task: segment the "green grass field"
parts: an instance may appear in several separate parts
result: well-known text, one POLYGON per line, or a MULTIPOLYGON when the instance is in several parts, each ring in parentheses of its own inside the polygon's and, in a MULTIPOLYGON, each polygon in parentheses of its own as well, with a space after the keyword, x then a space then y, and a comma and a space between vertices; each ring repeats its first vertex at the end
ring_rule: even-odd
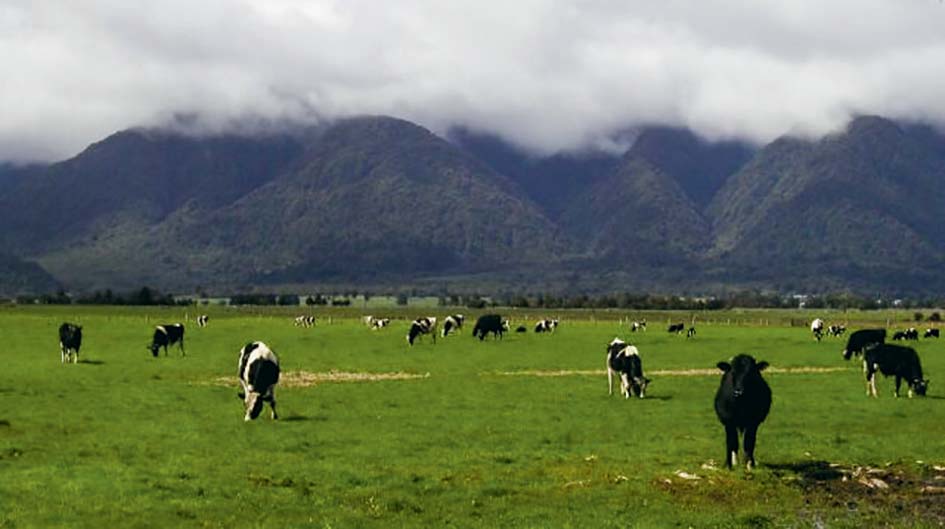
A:
MULTIPOLYGON (((469 322, 461 335, 407 348, 405 319, 374 333, 356 321, 357 310, 323 311, 314 329, 294 328, 290 318, 300 310, 241 310, 213 307, 208 329, 188 325, 184 359, 175 348, 155 360, 145 348, 156 323, 180 321, 186 309, 6 307, 0 309, 3 369, 0 375, 0 527, 578 527, 941 527, 945 515, 945 342, 925 340, 916 345, 931 383, 928 398, 892 398, 892 379, 879 379, 880 399, 867 399, 860 364, 841 360, 842 339, 814 342, 805 328, 763 323, 791 321, 789 313, 713 314, 713 323, 699 323, 696 340, 666 335, 659 323, 682 315, 651 314, 649 333, 633 334, 602 314, 557 311, 563 322, 556 335, 513 334, 501 341, 471 339, 469 322), (774 371, 765 375, 774 393, 773 409, 760 431, 755 472, 721 470, 725 438, 711 406, 719 375, 681 375, 672 371, 713 368, 716 363, 743 351, 770 362, 774 368, 813 367, 841 369, 804 373, 774 371), (265 340, 280 357, 284 379, 277 391, 280 419, 244 423, 235 376, 238 349, 249 340, 265 340), (638 345, 652 383, 644 400, 608 397, 603 350, 615 335, 638 345), (66 319, 85 326, 80 364, 61 366, 56 328, 66 319), (339 381, 340 373, 403 373, 423 376, 400 380, 339 381), (324 375, 311 385, 292 384, 300 371, 324 375)), ((443 317, 446 309, 424 309, 443 317)))

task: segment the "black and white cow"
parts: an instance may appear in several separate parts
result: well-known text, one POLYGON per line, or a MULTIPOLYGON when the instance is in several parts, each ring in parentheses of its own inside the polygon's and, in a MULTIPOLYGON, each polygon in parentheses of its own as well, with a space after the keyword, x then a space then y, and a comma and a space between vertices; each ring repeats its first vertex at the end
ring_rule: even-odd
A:
POLYGON ((922 368, 918 355, 914 349, 890 344, 878 344, 864 351, 864 371, 867 383, 867 396, 877 397, 875 381, 875 375, 878 370, 885 376, 895 376, 895 396, 898 397, 902 379, 906 380, 909 387, 908 397, 912 397, 914 392, 921 396, 925 396, 929 381, 923 378, 922 368))
POLYGON ((755 465, 754 452, 758 428, 770 411, 772 396, 770 388, 760 373, 768 366, 768 362, 757 362, 752 356, 741 354, 736 356, 729 362, 720 362, 716 365, 723 373, 714 404, 717 417, 724 427, 726 435, 726 467, 731 468, 736 464, 739 445, 739 433, 743 433, 743 442, 747 468, 751 470, 755 465))
POLYGON ((815 318, 811 323, 811 331, 814 338, 818 342, 822 339, 823 335, 824 325, 824 321, 820 318, 815 318))
POLYGON ((488 333, 492 333, 495 338, 503 338, 505 332, 509 332, 509 324, 507 320, 503 320, 501 316, 497 314, 486 314, 478 318, 472 332, 472 337, 478 337, 480 341, 484 340, 488 333))
POLYGON ((615 337, 607 346, 606 353, 606 362, 608 381, 608 394, 613 395, 613 373, 619 374, 621 385, 621 394, 628 399, 632 396, 637 396, 641 399, 645 397, 645 392, 650 380, 644 376, 641 359, 637 348, 615 337))
POLYGON ((465 318, 463 314, 448 315, 443 321, 442 336, 445 337, 454 331, 458 333, 462 328, 465 318))
POLYGON ((674 333, 678 335, 685 330, 685 323, 676 323, 668 326, 667 331, 669 333, 674 333))
POLYGON ((848 360, 854 355, 862 354, 865 348, 875 344, 885 343, 886 329, 864 329, 853 332, 849 337, 845 348, 842 354, 844 359, 848 360))
POLYGON ((646 330, 646 321, 647 320, 643 319, 639 321, 635 321, 631 322, 630 327, 631 332, 643 331, 644 333, 646 330))
POLYGON ((917 341, 919 338, 919 333, 916 328, 912 327, 904 331, 905 337, 906 340, 910 340, 917 341))
POLYGON ((299 327, 308 328, 314 326, 315 322, 315 317, 310 315, 299 315, 294 320, 294 325, 299 327))
POLYGON ((371 329, 374 330, 378 330, 382 329, 386 327, 390 324, 390 318, 372 318, 371 329))
POLYGON ((265 343, 257 341, 249 343, 242 348, 239 353, 238 372, 239 379, 242 389, 237 395, 244 401, 245 416, 244 420, 249 421, 257 418, 261 412, 265 402, 269 403, 271 410, 271 419, 278 419, 274 391, 280 376, 279 360, 275 354, 265 343))
POLYGON ((362 321, 365 325, 369 327, 373 327, 374 326, 375 318, 373 315, 366 315, 362 317, 362 321))
POLYGON ((939 338, 940 334, 939 329, 928 328, 925 332, 924 334, 924 338, 932 338, 930 337, 939 338))
POLYGON ((694 326, 690 326, 687 331, 686 337, 687 339, 694 338, 696 334, 696 330, 694 326))
POLYGON ((894 332, 891 338, 892 341, 901 341, 906 339, 906 332, 904 331, 898 331, 894 332))
POLYGON ((61 352, 61 363, 66 363, 71 359, 72 363, 77 363, 82 340, 82 327, 71 323, 63 323, 59 328, 59 340, 61 352))
POLYGON ((537 322, 534 327, 534 332, 539 333, 549 332, 553 333, 559 324, 559 320, 556 318, 552 319, 543 319, 537 322))
POLYGON ((208 323, 209 317, 209 316, 204 314, 199 316, 196 319, 196 323, 198 327, 206 327, 208 323))
POLYGON ((842 325, 832 325, 827 328, 827 332, 828 336, 839 337, 846 333, 846 327, 842 325))
POLYGON ((156 326, 151 345, 147 348, 151 350, 153 356, 157 358, 159 349, 163 347, 165 351, 165 357, 168 353, 168 346, 178 343, 182 356, 185 356, 184 343, 184 325, 179 323, 160 325, 156 326))
POLYGON ((421 317, 412 322, 406 338, 409 345, 412 346, 417 339, 423 335, 427 334, 431 335, 434 343, 436 343, 436 339, 437 317, 421 317))

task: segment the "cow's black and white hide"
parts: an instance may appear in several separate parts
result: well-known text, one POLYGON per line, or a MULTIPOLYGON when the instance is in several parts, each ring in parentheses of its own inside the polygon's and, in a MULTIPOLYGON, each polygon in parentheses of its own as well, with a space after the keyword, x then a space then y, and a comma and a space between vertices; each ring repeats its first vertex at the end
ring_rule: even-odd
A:
POLYGON ((378 330, 382 329, 386 327, 390 324, 390 318, 372 318, 371 329, 374 330, 378 330))
POLYGON ((842 325, 832 325, 827 328, 827 332, 828 336, 841 337, 846 331, 846 327, 842 325))
POLYGON ((147 348, 151 350, 153 356, 157 357, 159 349, 163 346, 166 357, 168 353, 168 346, 177 343, 180 349, 182 356, 185 356, 184 343, 184 325, 179 323, 159 325, 156 325, 151 344, 147 348))
POLYGON ((59 339, 61 354, 61 363, 66 363, 71 360, 73 363, 77 363, 82 340, 82 327, 71 323, 63 323, 59 328, 59 339))
POLYGON ((936 329, 930 328, 926 330, 924 334, 924 338, 932 338, 930 337, 939 338, 940 334, 939 329, 936 329))
POLYGON ((244 401, 245 421, 256 419, 262 411, 264 403, 268 402, 271 407, 271 419, 279 419, 276 410, 275 387, 279 380, 280 374, 279 360, 275 354, 264 342, 250 342, 242 348, 239 353, 238 372, 239 379, 242 389, 237 395, 244 401))
POLYGON ((631 332, 646 331, 646 320, 644 319, 640 321, 635 321, 631 322, 630 327, 631 332))
POLYGON ((919 333, 917 329, 913 327, 908 329, 904 332, 905 340, 910 340, 917 341, 919 338, 919 333))
POLYGON ((885 342, 886 334, 886 329, 863 329, 851 333, 845 348, 842 354, 844 359, 848 360, 854 355, 858 355, 862 353, 864 349, 872 345, 885 342))
POLYGON ((442 332, 442 336, 445 337, 454 332, 458 333, 462 328, 465 319, 463 314, 454 314, 446 317, 443 322, 442 332))
POLYGON ((901 341, 906 339, 906 332, 904 331, 898 331, 894 332, 891 338, 892 341, 901 341))
POLYGON ((756 362, 753 357, 744 354, 735 356, 730 362, 720 362, 716 365, 723 373, 715 399, 714 405, 718 419, 724 425, 726 436, 726 449, 725 458, 727 467, 731 468, 736 464, 739 445, 739 433, 743 434, 743 441, 747 467, 750 471, 755 465, 754 452, 758 427, 766 418, 770 410, 772 399, 770 388, 760 373, 768 366, 767 362, 756 362))
POLYGON ((824 325, 824 321, 819 318, 815 318, 811 323, 811 331, 814 338, 818 342, 822 339, 823 335, 824 325))
POLYGON ((472 336, 480 339, 480 341, 484 340, 487 334, 492 333, 495 338, 503 338, 505 332, 509 332, 509 324, 507 320, 503 320, 501 316, 497 314, 486 314, 478 318, 472 332, 472 336))
POLYGON ((209 316, 204 314, 197 317, 196 320, 197 326, 202 328, 207 326, 209 318, 209 316))
POLYGON ((694 326, 690 326, 687 331, 686 335, 687 339, 694 338, 696 334, 696 330, 694 326))
POLYGON ((553 319, 544 319, 537 322, 534 327, 534 332, 539 333, 549 332, 553 333, 559 324, 559 320, 557 318, 553 319))
POLYGON ((422 317, 413 321, 406 336, 407 342, 411 347, 420 336, 428 334, 432 336, 433 343, 436 343, 437 317, 422 317))
POLYGON ((294 321, 294 325, 299 327, 308 328, 314 326, 315 322, 315 317, 308 315, 301 315, 296 317, 294 321))
POLYGON ((912 348, 889 344, 878 344, 865 350, 864 355, 864 371, 867 383, 867 396, 878 397, 875 382, 875 375, 877 371, 882 373, 885 377, 895 376, 895 396, 898 398, 902 380, 906 380, 909 388, 908 397, 912 397, 914 392, 922 397, 926 394, 929 381, 923 378, 922 368, 917 352, 912 348))
POLYGON ((621 394, 628 399, 632 396, 637 396, 641 399, 645 397, 645 392, 651 380, 644 376, 641 357, 636 347, 616 338, 607 345, 606 354, 606 362, 608 381, 608 394, 613 395, 613 375, 618 373, 621 383, 621 394))
POLYGON ((369 327, 373 327, 374 326, 375 318, 373 315, 366 315, 362 317, 362 321, 365 325, 369 327))
POLYGON ((675 323, 677 324, 672 324, 668 326, 667 331, 669 333, 674 333, 678 335, 685 330, 685 323, 675 323))

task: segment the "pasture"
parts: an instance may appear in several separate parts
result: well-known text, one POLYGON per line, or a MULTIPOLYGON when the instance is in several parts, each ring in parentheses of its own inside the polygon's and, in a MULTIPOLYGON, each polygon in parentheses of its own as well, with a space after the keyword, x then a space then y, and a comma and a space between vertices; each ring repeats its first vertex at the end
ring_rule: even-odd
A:
MULTIPOLYGON (((462 334, 406 347, 407 320, 398 319, 387 330, 371 331, 355 318, 360 312, 317 309, 314 328, 295 328, 290 318, 303 310, 242 311, 214 306, 207 329, 187 322, 185 358, 175 348, 155 359, 146 348, 155 324, 182 321, 186 308, 3 307, 0 311, 3 369, 0 373, 0 527, 442 527, 942 527, 945 517, 945 342, 924 339, 916 343, 930 387, 928 398, 892 398, 893 379, 878 379, 879 399, 866 398, 861 362, 840 359, 845 337, 813 342, 806 327, 721 324, 699 324, 696 339, 668 335, 654 313, 647 333, 632 333, 613 319, 589 318, 585 312, 556 311, 562 326, 553 334, 508 334, 504 340, 479 342, 469 336, 476 316, 469 311, 462 334), (711 406, 719 378, 715 363, 745 352, 772 363, 765 376, 775 394, 771 414, 759 431, 756 471, 724 470, 724 435, 711 406), (238 349, 251 340, 265 340, 280 357, 283 379, 276 391, 281 419, 244 423, 235 375, 238 349), (644 400, 607 396, 603 347, 617 335, 638 345, 651 384, 644 400), (85 326, 79 365, 61 365, 56 330, 64 320, 85 326)), ((448 309, 424 309, 442 318, 448 309)), ((775 314, 780 323, 793 315, 775 314)))

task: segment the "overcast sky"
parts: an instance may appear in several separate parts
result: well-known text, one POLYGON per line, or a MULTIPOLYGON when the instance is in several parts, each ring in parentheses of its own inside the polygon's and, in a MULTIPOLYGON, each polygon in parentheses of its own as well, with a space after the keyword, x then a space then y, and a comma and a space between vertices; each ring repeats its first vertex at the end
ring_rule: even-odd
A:
POLYGON ((127 127, 162 125, 178 115, 196 116, 201 130, 221 130, 246 121, 307 121, 359 114, 388 114, 414 121, 440 133, 454 124, 496 133, 523 146, 543 152, 605 145, 616 131, 651 122, 687 126, 712 139, 738 137, 764 142, 786 133, 817 135, 842 127, 851 115, 867 113, 945 124, 945 5, 939 0, 603 0, 599 1, 477 0, 179 0, 143 2, 120 0, 0 0, 0 160, 62 159, 113 132, 127 127))

